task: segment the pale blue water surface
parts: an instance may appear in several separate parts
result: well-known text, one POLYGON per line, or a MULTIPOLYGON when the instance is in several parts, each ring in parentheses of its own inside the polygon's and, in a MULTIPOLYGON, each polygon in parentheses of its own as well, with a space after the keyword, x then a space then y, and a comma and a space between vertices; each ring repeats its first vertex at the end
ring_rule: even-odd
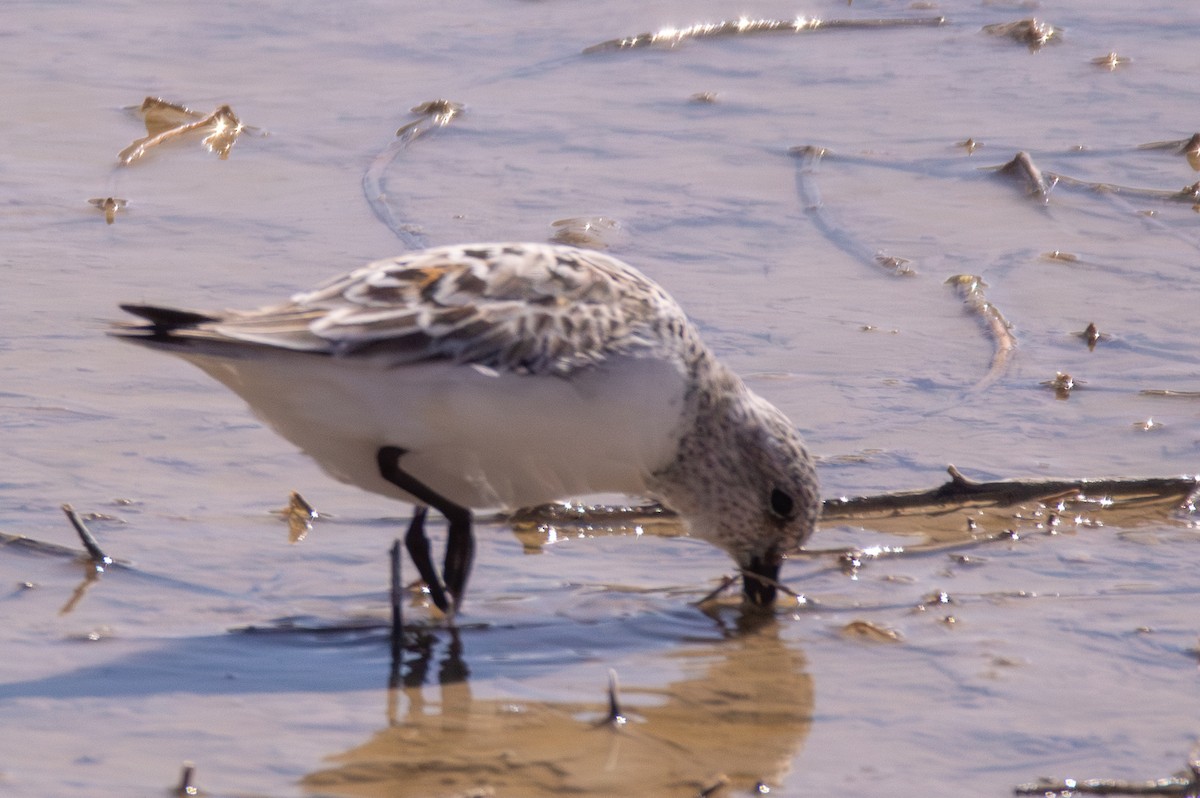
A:
MULTIPOLYGON (((566 538, 529 557, 505 526, 484 527, 457 656, 448 632, 433 631, 421 687, 389 696, 387 634, 240 636, 226 630, 294 615, 327 624, 386 617, 386 551, 409 509, 334 483, 254 420, 237 399, 183 364, 104 337, 121 300, 203 307, 253 307, 405 247, 365 201, 361 179, 418 103, 442 97, 466 105, 462 119, 405 147, 384 172, 388 204, 412 235, 430 244, 493 239, 546 240, 563 217, 617 219, 609 249, 663 283, 700 323, 712 347, 795 420, 819 456, 826 496, 935 486, 950 462, 977 478, 1177 475, 1200 472, 1200 402, 1140 395, 1141 389, 1200 390, 1200 216, 1193 205, 1056 186, 1045 204, 987 170, 1027 150, 1042 169, 1088 181, 1176 191, 1200 179, 1183 155, 1137 145, 1188 138, 1200 128, 1200 5, 1173 2, 909 3, 635 2, 86 3, 8 1, 0 23, 0 532, 78 547, 59 505, 114 516, 90 522, 105 549, 137 568, 111 570, 71 604, 86 567, 63 557, 0 546, 0 795, 165 795, 188 759, 209 795, 460 795, 490 783, 498 795, 693 795, 728 775, 722 795, 747 795, 758 778, 779 795, 1008 795, 1014 785, 1044 776, 1155 778, 1179 769, 1200 733, 1196 655, 1199 540, 1193 519, 1173 514, 1076 525, 969 552, 976 564, 933 553, 870 564, 852 580, 824 559, 789 563, 784 578, 820 605, 739 634, 732 607, 714 621, 691 606, 730 568, 723 554, 699 542, 642 535, 566 538), (773 19, 947 16, 944 27, 732 38, 583 56, 584 47, 619 36, 743 15, 773 19), (115 154, 145 131, 127 109, 152 94, 207 112, 226 102, 251 127, 223 162, 192 141, 118 168, 115 154), (958 273, 980 274, 1018 342, 1008 369, 982 391, 994 344, 944 279, 958 273), (333 518, 296 546, 273 515, 293 489, 333 518), (1037 15, 1065 32, 1038 52, 980 28, 1037 15), (633 718, 623 732, 598 729, 610 667, 618 673, 633 718), (839 630, 856 620, 901 633, 900 643, 873 642, 839 630), (798 145, 829 148, 816 173, 797 181, 798 145), (1041 384, 1059 371, 1086 383, 1064 402, 1041 384), (130 202, 111 226, 87 199, 112 195, 130 202), (872 261, 875 252, 908 259, 915 276, 899 278, 872 261), (1074 334, 1092 322, 1111 337, 1090 352, 1074 334), (913 609, 939 589, 958 600, 951 608, 913 609), (1132 60, 1112 71, 1091 62, 1111 52, 1132 60)), ((878 532, 832 524, 812 542, 818 548, 896 541, 878 532)))

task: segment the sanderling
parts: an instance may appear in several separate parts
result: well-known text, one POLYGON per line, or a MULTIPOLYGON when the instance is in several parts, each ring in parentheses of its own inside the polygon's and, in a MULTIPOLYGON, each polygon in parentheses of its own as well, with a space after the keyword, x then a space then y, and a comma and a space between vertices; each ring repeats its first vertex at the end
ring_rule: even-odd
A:
POLYGON ((714 357, 677 303, 658 285, 625 263, 597 252, 539 244, 481 244, 440 247, 375 262, 281 304, 250 311, 200 312, 144 305, 121 306, 145 321, 116 324, 113 335, 184 357, 240 395, 261 419, 342 481, 417 505, 405 542, 438 608, 452 613, 462 600, 473 557, 472 508, 517 508, 600 492, 652 497, 680 514, 691 534, 726 550, 742 570, 745 598, 757 605, 773 603, 781 560, 804 543, 814 528, 820 505, 814 465, 792 423, 714 357), (443 574, 433 567, 424 530, 425 507, 436 508, 449 522, 443 574))

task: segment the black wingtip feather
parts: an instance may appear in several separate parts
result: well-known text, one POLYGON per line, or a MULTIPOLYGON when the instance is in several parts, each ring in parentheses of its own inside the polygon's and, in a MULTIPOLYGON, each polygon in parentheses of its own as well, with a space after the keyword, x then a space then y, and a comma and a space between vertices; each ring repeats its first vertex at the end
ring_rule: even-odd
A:
POLYGON ((193 327, 206 323, 217 321, 215 317, 197 312, 158 306, 135 304, 120 304, 120 308, 125 311, 148 321, 152 326, 155 333, 168 333, 175 330, 193 327))

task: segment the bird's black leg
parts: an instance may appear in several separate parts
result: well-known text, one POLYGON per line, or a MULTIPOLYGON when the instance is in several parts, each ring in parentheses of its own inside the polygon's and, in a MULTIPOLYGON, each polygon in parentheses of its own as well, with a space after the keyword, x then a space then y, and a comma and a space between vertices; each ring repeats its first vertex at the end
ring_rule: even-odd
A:
POLYGON ((444 612, 448 611, 449 603, 446 596, 441 578, 432 563, 430 555, 430 544, 424 530, 424 524, 427 513, 427 506, 421 505, 415 508, 413 517, 405 537, 405 545, 422 579, 428 587, 435 605, 444 612))
POLYGON ((439 508, 448 521, 449 525, 443 571, 446 588, 453 597, 456 608, 460 607, 465 593, 465 588, 473 563, 475 544, 472 528, 472 520, 470 511, 455 504, 453 510, 439 508))
POLYGON ((455 610, 461 605, 473 560, 474 548, 471 514, 469 510, 443 497, 400 468, 399 460, 407 452, 399 447, 385 446, 377 451, 377 461, 381 476, 418 500, 442 513, 449 525, 443 575, 446 588, 431 562, 429 541, 424 532, 424 513, 420 510, 415 514, 405 539, 406 546, 423 579, 429 587, 432 600, 444 612, 451 612, 450 602, 445 594, 447 589, 453 599, 455 610))

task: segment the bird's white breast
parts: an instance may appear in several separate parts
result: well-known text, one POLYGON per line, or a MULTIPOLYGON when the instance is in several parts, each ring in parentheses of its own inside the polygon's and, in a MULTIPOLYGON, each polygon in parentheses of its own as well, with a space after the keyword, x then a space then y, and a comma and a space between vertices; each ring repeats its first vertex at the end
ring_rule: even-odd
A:
POLYGON ((412 500, 379 475, 375 454, 381 446, 395 446, 408 451, 399 464, 408 473, 448 499, 466 507, 518 507, 598 493, 640 494, 646 490, 646 478, 675 458, 687 382, 679 363, 660 358, 614 357, 565 377, 493 372, 448 361, 433 361, 390 368, 373 361, 281 352, 237 358, 190 354, 187 358, 240 395, 267 424, 311 456, 332 476, 375 493, 412 500))

